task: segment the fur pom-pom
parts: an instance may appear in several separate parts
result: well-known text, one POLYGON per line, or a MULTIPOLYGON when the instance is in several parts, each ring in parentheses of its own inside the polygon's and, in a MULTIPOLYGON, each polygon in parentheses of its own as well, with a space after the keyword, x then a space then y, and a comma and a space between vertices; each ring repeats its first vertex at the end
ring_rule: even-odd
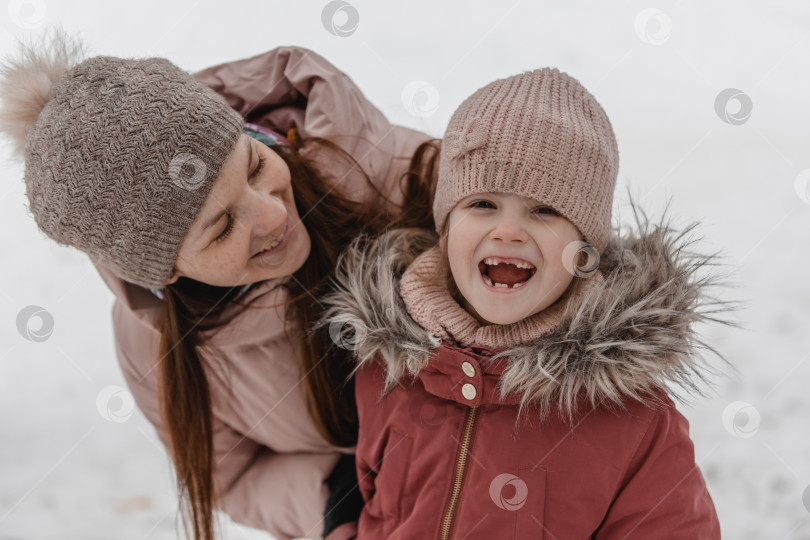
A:
POLYGON ((0 129, 11 141, 16 157, 23 158, 28 130, 35 122, 50 98, 51 87, 67 70, 83 60, 86 53, 86 47, 78 38, 68 35, 62 28, 54 28, 46 32, 37 42, 25 44, 21 42, 16 56, 5 58, 0 64, 0 129))

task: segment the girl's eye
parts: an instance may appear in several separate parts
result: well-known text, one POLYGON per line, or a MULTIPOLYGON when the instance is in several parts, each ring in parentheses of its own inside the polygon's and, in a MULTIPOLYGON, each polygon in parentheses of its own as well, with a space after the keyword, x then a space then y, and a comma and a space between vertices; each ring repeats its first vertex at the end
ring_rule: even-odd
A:
POLYGON ((226 226, 222 233, 220 233, 214 241, 219 242, 223 240, 229 235, 233 228, 234 222, 232 214, 229 212, 226 213, 227 219, 226 226))
POLYGON ((495 208, 494 204, 488 201, 482 200, 478 201, 474 201, 470 206, 472 207, 479 208, 495 208))
POLYGON ((542 207, 534 210, 534 212, 540 214, 553 215, 557 215, 557 212, 553 209, 549 207, 542 207))

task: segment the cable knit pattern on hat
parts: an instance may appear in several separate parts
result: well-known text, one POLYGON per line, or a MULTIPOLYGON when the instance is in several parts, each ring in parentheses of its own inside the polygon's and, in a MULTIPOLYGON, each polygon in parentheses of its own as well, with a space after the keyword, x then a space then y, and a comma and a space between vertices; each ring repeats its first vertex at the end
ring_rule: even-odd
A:
POLYGON ((440 157, 438 182, 433 207, 436 230, 441 234, 446 218, 458 201, 472 194, 486 192, 505 192, 530 197, 550 206, 578 227, 585 239, 601 254, 607 244, 610 233, 613 192, 618 170, 618 147, 608 117, 595 99, 577 80, 553 68, 545 68, 495 81, 478 90, 460 105, 449 122, 440 157))
MULTIPOLYGON (((97 56, 71 66, 51 85, 47 100, 32 125, 26 126, 25 179, 29 207, 40 229, 59 244, 74 246, 104 264, 123 279, 148 288, 162 288, 169 279, 182 242, 209 193, 221 167, 242 132, 243 120, 221 97, 187 73, 163 58, 131 59, 97 56)), ((21 73, 31 79, 43 70, 43 58, 30 48, 5 76, 21 73)))

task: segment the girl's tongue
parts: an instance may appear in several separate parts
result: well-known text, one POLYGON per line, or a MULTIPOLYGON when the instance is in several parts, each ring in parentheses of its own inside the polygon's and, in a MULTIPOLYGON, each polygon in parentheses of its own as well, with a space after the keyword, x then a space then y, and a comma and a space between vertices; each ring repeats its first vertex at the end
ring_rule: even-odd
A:
POLYGON ((487 276, 493 283, 498 283, 505 284, 510 287, 518 283, 528 280, 532 274, 532 270, 527 268, 520 268, 514 264, 504 263, 500 263, 496 265, 488 265, 482 262, 479 265, 479 269, 483 275, 487 276))

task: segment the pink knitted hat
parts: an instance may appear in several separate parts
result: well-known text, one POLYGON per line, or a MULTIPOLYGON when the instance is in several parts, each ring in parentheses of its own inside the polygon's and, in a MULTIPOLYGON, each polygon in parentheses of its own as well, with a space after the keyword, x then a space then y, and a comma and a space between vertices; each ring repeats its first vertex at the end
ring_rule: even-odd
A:
POLYGON ((433 209, 436 229, 440 234, 450 210, 464 197, 480 192, 504 192, 530 197, 550 206, 578 227, 585 239, 601 254, 607 245, 610 233, 613 194, 618 168, 618 148, 609 119, 594 97, 575 79, 555 69, 545 68, 494 81, 478 90, 463 102, 451 117, 443 142, 433 209))

